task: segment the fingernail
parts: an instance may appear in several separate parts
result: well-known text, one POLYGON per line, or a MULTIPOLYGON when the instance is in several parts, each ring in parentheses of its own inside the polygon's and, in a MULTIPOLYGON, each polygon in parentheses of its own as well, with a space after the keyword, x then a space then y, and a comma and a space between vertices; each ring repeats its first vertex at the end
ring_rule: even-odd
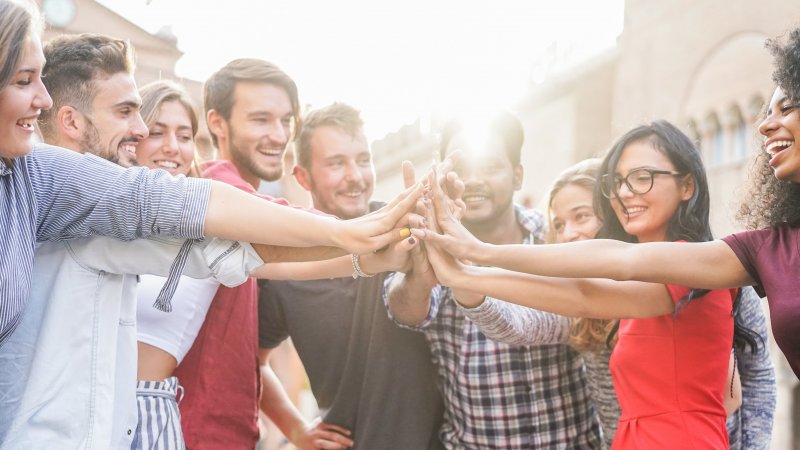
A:
POLYGON ((416 239, 413 236, 408 239, 408 242, 413 245, 414 244, 416 243, 416 239))

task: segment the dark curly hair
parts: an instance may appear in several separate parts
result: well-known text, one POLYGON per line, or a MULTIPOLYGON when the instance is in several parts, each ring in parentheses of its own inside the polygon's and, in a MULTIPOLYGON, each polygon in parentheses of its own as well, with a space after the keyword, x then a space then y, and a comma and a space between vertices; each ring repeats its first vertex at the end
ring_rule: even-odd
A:
MULTIPOLYGON (((761 150, 752 160, 748 185, 744 193, 737 217, 748 229, 756 229, 774 226, 784 223, 794 226, 800 226, 800 185, 787 181, 778 180, 769 164, 770 156, 761 150)), ((772 78, 793 104, 800 105, 800 27, 789 33, 786 39, 777 38, 768 40, 766 46, 775 57, 775 67, 772 78)))

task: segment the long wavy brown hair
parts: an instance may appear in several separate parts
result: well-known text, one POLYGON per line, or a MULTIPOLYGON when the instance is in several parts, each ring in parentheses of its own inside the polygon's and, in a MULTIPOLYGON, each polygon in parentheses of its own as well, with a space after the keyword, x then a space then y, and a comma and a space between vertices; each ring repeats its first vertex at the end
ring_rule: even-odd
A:
MULTIPOLYGON (((556 243, 556 234, 553 222, 552 206, 554 198, 560 190, 570 185, 581 187, 592 193, 597 182, 599 167, 602 161, 597 158, 592 158, 580 162, 563 171, 555 180, 550 188, 547 212, 548 216, 548 222, 547 243, 556 243)), ((617 338, 614 338, 612 343, 607 343, 608 337, 615 328, 617 320, 611 320, 587 318, 577 318, 573 322, 567 344, 579 352, 592 352, 599 351, 606 347, 612 347, 617 338)))

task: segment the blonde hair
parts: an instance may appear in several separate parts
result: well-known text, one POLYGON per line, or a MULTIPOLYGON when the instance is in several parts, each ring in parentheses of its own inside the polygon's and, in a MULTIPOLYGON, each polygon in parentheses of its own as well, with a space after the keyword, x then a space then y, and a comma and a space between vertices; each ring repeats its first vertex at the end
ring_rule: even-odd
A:
MULTIPOLYGON (((566 186, 575 185, 593 192, 596 186, 601 159, 597 158, 590 158, 582 161, 568 168, 559 175, 553 183, 550 189, 547 212, 548 222, 547 243, 556 243, 556 232, 553 224, 552 203, 557 193, 566 186)), ((616 333, 612 342, 607 342, 608 338, 614 330, 618 321, 601 319, 579 318, 573 321, 568 338, 567 344, 579 352, 592 352, 601 350, 605 347, 612 348, 616 340, 616 333)))
MULTIPOLYGON (((143 119, 148 128, 152 128, 158 119, 161 105, 167 102, 175 101, 181 104, 185 109, 190 120, 193 140, 198 131, 198 118, 195 106, 191 98, 184 88, 177 83, 166 80, 159 80, 150 83, 140 88, 140 95, 142 99, 142 105, 140 112, 143 119)), ((187 176, 192 177, 201 177, 201 172, 199 168, 201 162, 195 146, 195 152, 193 160, 187 176)))

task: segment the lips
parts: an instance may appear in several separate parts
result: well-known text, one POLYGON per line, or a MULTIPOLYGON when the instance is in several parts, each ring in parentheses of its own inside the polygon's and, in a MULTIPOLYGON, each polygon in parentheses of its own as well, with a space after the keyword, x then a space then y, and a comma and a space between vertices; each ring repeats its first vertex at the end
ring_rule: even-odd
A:
POLYGON ((119 148, 122 151, 127 152, 131 154, 135 154, 136 152, 136 147, 137 143, 131 142, 124 142, 120 143, 119 148))
POLYGON ((158 160, 153 162, 159 167, 165 169, 176 169, 180 166, 179 165, 178 163, 174 161, 164 160, 158 160))
POLYGON ((34 117, 30 118, 25 118, 21 119, 16 122, 16 125, 22 128, 26 131, 32 132, 35 128, 35 124, 37 120, 37 117, 34 117))
POLYGON ((475 203, 487 201, 491 198, 487 195, 482 193, 470 193, 462 195, 462 200, 467 204, 471 203, 475 203))
POLYGON ((780 156, 784 151, 791 147, 795 142, 791 140, 773 140, 767 142, 764 150, 773 157, 769 161, 769 165, 773 168, 777 166, 780 156))

